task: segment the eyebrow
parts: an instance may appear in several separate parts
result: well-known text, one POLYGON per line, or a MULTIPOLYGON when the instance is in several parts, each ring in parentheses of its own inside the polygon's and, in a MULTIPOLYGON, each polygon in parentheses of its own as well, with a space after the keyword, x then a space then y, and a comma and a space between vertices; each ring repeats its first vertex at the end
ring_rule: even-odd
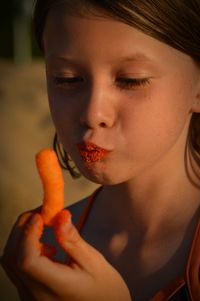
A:
MULTIPOLYGON (((118 57, 114 59, 109 60, 108 63, 118 63, 137 62, 153 62, 153 59, 141 52, 136 52, 135 54, 127 56, 124 56, 118 57)), ((53 54, 51 54, 46 57, 46 59, 47 61, 56 60, 65 62, 73 64, 78 64, 79 59, 76 59, 76 58, 72 56, 59 55, 53 54)))
POLYGON ((113 62, 117 61, 118 62, 127 62, 136 61, 134 62, 140 61, 138 62, 143 61, 152 62, 152 59, 150 57, 143 53, 139 52, 138 52, 134 54, 126 57, 122 56, 123 57, 119 57, 116 59, 111 61, 113 62))
POLYGON ((48 63, 61 62, 66 63, 70 65, 77 66, 79 65, 79 59, 75 57, 71 56, 60 55, 54 54, 50 54, 45 57, 46 62, 48 63))

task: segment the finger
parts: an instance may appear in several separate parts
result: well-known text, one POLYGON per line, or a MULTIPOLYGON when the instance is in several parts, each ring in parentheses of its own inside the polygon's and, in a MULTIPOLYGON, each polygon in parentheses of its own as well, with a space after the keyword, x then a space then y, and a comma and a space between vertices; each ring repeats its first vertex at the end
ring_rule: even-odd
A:
POLYGON ((38 290, 38 279, 33 279, 29 277, 28 272, 26 275, 26 266, 30 265, 31 261, 34 260, 33 254, 38 255, 42 252, 44 252, 49 256, 51 256, 53 252, 53 248, 50 246, 44 246, 40 243, 40 239, 42 235, 43 229, 43 222, 41 217, 39 213, 31 214, 31 213, 22 216, 19 220, 18 226, 23 227, 23 234, 19 243, 18 248, 20 250, 17 258, 16 259, 15 266, 17 266, 16 272, 8 268, 7 269, 7 273, 17 287, 19 295, 21 300, 25 301, 30 300, 35 300, 32 295, 32 289, 35 288, 38 290))
POLYGON ((71 268, 56 262, 51 261, 48 257, 42 255, 42 251, 43 247, 40 240, 42 233, 43 225, 43 221, 41 215, 37 214, 33 214, 35 215, 30 219, 25 228, 25 234, 21 242, 20 249, 21 247, 21 252, 18 264, 20 269, 29 282, 31 280, 35 283, 39 283, 45 287, 52 288, 61 284, 59 283, 66 284, 68 279, 70 283, 71 274, 70 273, 71 268), (63 272, 68 272, 63 276, 63 272))
POLYGON ((61 246, 78 265, 86 271, 90 272, 94 272, 94 269, 99 269, 99 265, 105 260, 102 254, 86 242, 80 235, 78 231, 75 226, 71 222, 71 213, 67 210, 62 210, 57 216, 54 222, 55 230, 55 235, 58 241, 61 246))
POLYGON ((47 248, 44 247, 40 241, 41 235, 42 237, 43 227, 44 226, 43 221, 41 215, 35 212, 29 220, 24 229, 24 235, 22 239, 20 244, 20 248, 21 252, 18 259, 18 265, 21 271, 26 274, 31 274, 31 273, 32 264, 34 268, 34 264, 40 257, 41 256, 45 258, 42 253, 47 252, 47 248))
POLYGON ((51 225, 53 219, 59 211, 60 212, 64 207, 64 182, 62 172, 55 152, 51 149, 44 149, 36 155, 36 165, 42 181, 44 194, 42 212, 41 212, 45 225, 51 225))
POLYGON ((24 235, 21 241, 20 248, 21 246, 21 252, 19 260, 24 260, 22 259, 28 257, 28 255, 34 256, 38 256, 41 254, 42 244, 40 243, 40 239, 42 235, 43 231, 43 222, 40 214, 36 213, 34 214, 33 214, 29 221, 26 225, 24 229, 24 235))

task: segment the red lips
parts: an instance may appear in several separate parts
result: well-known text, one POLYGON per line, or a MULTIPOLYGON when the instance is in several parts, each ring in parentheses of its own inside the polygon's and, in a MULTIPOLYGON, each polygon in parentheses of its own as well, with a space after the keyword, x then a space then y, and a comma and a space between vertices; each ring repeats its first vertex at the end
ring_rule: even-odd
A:
POLYGON ((85 162, 90 163, 99 161, 103 158, 110 153, 110 151, 102 148, 90 142, 84 142, 82 143, 77 144, 77 145, 78 148, 82 158, 85 162))

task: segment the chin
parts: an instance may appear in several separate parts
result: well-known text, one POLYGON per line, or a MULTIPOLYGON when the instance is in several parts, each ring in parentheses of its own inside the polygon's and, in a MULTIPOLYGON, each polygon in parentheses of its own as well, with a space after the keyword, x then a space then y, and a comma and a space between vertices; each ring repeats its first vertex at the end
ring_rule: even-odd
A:
POLYGON ((82 175, 90 181, 101 185, 115 185, 124 182, 120 176, 119 178, 119 172, 117 176, 116 173, 113 172, 113 174, 109 169, 109 173, 106 169, 100 168, 102 169, 92 167, 90 166, 84 166, 79 169, 82 175))
POLYGON ((74 160, 75 163, 80 172, 84 177, 90 181, 100 185, 115 185, 127 182, 133 177, 133 170, 130 170, 129 166, 126 168, 117 162, 112 162, 105 160, 98 161, 94 162, 84 162, 83 160, 77 159, 79 160, 74 160))

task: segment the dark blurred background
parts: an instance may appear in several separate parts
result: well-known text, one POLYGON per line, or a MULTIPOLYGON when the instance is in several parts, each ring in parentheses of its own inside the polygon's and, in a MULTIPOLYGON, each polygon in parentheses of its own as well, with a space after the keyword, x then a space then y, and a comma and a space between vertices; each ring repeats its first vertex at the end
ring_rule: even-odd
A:
MULTIPOLYGON (((2 254, 3 249, 13 224, 20 213, 36 207, 40 205, 42 200, 42 191, 40 182, 35 165, 35 154, 41 149, 45 147, 51 147, 54 134, 54 129, 49 112, 46 90, 45 73, 44 65, 42 54, 38 48, 32 33, 32 24, 33 0, 9 0, 1 2, 0 9, 0 120, 1 136, 0 159, 0 169, 1 173, 0 180, 0 254, 2 254)), ((71 179, 67 172, 64 172, 65 182, 65 193, 66 205, 70 204, 83 197, 91 193, 97 186, 84 179, 83 177, 78 180, 71 179)), ((2 268, 0 266, 0 301, 20 301, 15 288, 7 278, 2 268)))
POLYGON ((32 58, 39 57, 41 56, 41 52, 38 48, 32 33, 32 15, 34 4, 34 0, 9 0, 5 1, 2 1, 1 5, 0 14, 0 20, 1 24, 0 31, 1 42, 0 47, 0 56, 4 58, 11 59, 18 63, 26 62, 31 61, 32 58))

